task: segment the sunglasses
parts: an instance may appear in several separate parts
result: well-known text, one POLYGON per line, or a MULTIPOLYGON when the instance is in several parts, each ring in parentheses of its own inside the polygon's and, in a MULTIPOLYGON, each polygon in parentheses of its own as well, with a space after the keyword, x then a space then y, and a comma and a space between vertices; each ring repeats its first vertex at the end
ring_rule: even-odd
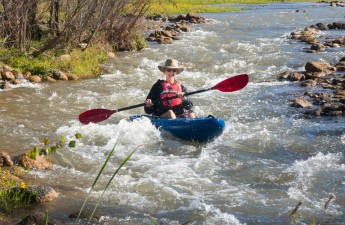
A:
POLYGON ((177 72, 178 70, 177 69, 173 69, 167 68, 166 71, 169 72, 177 72))

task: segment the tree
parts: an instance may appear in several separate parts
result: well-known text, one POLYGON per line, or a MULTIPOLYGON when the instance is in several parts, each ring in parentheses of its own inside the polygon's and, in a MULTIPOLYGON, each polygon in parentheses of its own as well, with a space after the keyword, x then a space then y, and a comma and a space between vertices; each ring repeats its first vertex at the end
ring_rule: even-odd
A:
POLYGON ((16 47, 23 51, 27 50, 33 40, 39 40, 44 36, 46 41, 35 54, 41 54, 48 50, 55 48, 59 48, 74 47, 81 43, 86 43, 86 49, 92 42, 99 42, 108 44, 116 50, 130 50, 135 49, 135 37, 141 32, 143 27, 141 21, 149 7, 151 0, 39 0, 2 0, 0 4, 1 15, 0 20, 2 27, 0 27, 0 35, 4 40, 5 46, 12 47, 16 47), (46 14, 49 10, 49 16, 46 14))

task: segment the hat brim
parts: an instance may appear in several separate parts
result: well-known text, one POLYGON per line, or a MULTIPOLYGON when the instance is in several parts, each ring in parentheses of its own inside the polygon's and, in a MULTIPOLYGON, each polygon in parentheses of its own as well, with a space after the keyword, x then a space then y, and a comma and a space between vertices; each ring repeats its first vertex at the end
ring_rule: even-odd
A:
POLYGON ((161 72, 165 72, 163 71, 167 68, 177 69, 177 74, 181 73, 184 69, 184 68, 173 67, 167 66, 158 66, 158 68, 161 72))

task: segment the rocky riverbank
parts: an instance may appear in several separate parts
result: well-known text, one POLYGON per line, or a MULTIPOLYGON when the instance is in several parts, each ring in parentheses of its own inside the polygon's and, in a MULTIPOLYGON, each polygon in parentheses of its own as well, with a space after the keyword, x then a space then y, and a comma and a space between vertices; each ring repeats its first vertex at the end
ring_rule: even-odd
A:
MULTIPOLYGON (((2 194, 1 195, 3 199, 1 203, 1 210, 5 210, 2 207, 8 207, 8 205, 14 203, 6 203, 6 201, 13 201, 11 200, 20 201, 16 203, 23 206, 27 204, 34 206, 37 204, 43 204, 52 201, 58 197, 58 192, 51 187, 32 184, 32 178, 28 173, 29 170, 36 169, 40 170, 51 169, 53 165, 49 158, 38 155, 33 159, 29 157, 28 153, 12 157, 7 152, 0 150, 0 186, 2 194)), ((9 217, 2 220, 0 220, 1 225, 3 221, 8 224, 13 224, 30 225, 35 223, 40 224, 45 224, 36 222, 44 221, 44 213, 39 217, 38 215, 34 216, 33 215, 29 216, 20 222, 19 218, 14 219, 9 217)), ((12 210, 11 208, 7 208, 6 210, 12 210)))
POLYGON ((292 82, 297 82, 305 89, 304 96, 300 96, 292 100, 293 102, 290 106, 307 109, 302 112, 306 115, 315 116, 345 116, 345 74, 340 71, 345 71, 345 56, 337 64, 333 65, 323 62, 316 62, 310 61, 305 64, 305 71, 297 71, 293 72, 289 71, 285 71, 278 76, 278 80, 288 80, 292 82))
POLYGON ((10 89, 12 84, 13 85, 17 85, 23 82, 26 80, 33 83, 51 82, 64 81, 73 80, 77 80, 79 79, 78 75, 65 73, 59 70, 53 70, 51 74, 52 75, 42 77, 42 76, 37 75, 33 74, 32 75, 30 71, 26 71, 22 73, 17 71, 13 69, 7 65, 0 65, 0 71, 1 75, 0 84, 0 89, 10 89))
MULTIPOLYGON (((200 23, 205 23, 209 21, 203 17, 199 16, 195 13, 189 13, 185 15, 171 16, 166 16, 155 14, 157 15, 147 16, 146 19, 150 25, 148 29, 153 31, 146 39, 146 41, 151 42, 156 42, 160 44, 171 44, 175 40, 180 40, 181 38, 180 34, 183 32, 190 32, 193 25, 200 23)), ((25 71, 21 73, 7 65, 0 64, 0 89, 10 89, 13 85, 17 85, 21 83, 26 81, 34 83, 51 82, 74 80, 78 80, 80 78, 77 75, 69 73, 64 72, 56 69, 51 71, 49 75, 43 76, 33 74, 29 71, 25 71)), ((59 58, 60 61, 70 60, 72 56, 70 55, 61 55, 59 58)), ((107 52, 107 58, 115 58, 115 54, 112 52, 107 52)), ((81 48, 86 47, 81 44, 80 46, 81 48)))
POLYGON ((196 13, 188 13, 187 15, 169 16, 158 15, 158 14, 146 17, 147 20, 155 22, 147 28, 154 30, 145 40, 151 42, 156 42, 160 44, 171 44, 175 40, 181 40, 180 33, 185 32, 190 32, 191 28, 190 27, 196 24, 201 23, 205 23, 211 20, 209 20, 197 15, 196 13))
MULTIPOLYGON (((294 99, 291 106, 304 108, 303 113, 310 116, 345 116, 345 56, 338 61, 338 62, 333 65, 327 62, 314 62, 312 61, 306 62, 304 71, 286 71, 278 75, 278 80, 288 80, 292 82, 300 82, 301 87, 305 88, 304 96, 300 96, 294 99)), ((341 22, 333 22, 328 24, 322 23, 318 23, 305 28, 303 31, 295 31, 290 34, 290 39, 297 39, 310 45, 310 48, 306 48, 306 52, 315 54, 319 52, 326 51, 330 48, 340 48, 345 46, 345 36, 337 37, 336 38, 323 35, 322 36, 318 35, 320 31, 345 29, 345 23, 341 22)), ((338 2, 337 2, 337 5, 344 6, 338 2)))

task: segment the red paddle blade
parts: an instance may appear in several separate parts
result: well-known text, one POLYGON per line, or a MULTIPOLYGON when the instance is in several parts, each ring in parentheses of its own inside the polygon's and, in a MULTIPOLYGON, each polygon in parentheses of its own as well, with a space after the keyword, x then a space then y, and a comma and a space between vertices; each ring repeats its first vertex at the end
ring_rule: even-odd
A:
POLYGON ((235 76, 222 81, 211 88, 211 90, 217 89, 218 90, 222 92, 231 92, 239 90, 245 87, 249 81, 249 76, 246 74, 243 74, 235 76))
POLYGON ((112 114, 116 112, 116 110, 100 109, 91 109, 80 114, 79 117, 79 121, 84 124, 88 124, 92 122, 93 123, 97 123, 105 120, 111 116, 112 114))

